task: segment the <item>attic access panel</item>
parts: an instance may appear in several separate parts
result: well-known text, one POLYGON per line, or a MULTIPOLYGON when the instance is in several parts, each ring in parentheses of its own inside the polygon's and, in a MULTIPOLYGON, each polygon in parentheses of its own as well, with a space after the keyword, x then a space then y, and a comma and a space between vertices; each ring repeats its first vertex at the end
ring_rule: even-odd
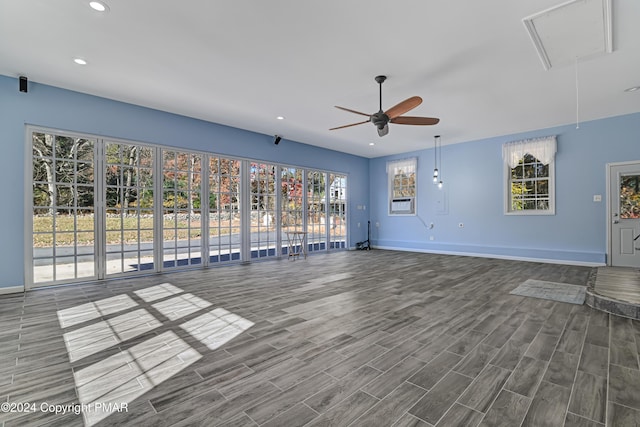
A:
POLYGON ((572 64, 578 59, 586 59, 613 52, 612 39, 612 23, 611 0, 572 0, 524 18, 523 22, 532 40, 545 69, 572 64))

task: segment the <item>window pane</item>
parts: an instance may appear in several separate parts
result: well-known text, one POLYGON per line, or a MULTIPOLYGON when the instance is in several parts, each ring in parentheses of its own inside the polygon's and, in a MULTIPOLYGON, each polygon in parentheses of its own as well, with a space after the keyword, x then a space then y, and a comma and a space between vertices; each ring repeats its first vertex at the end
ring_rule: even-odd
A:
POLYGON ((511 175, 512 179, 519 179, 523 177, 523 166, 521 165, 519 165, 514 168, 511 169, 511 175))
POLYGON ((545 165, 539 162, 536 166, 536 176, 539 177, 549 177, 549 165, 545 165))
POLYGON ((515 211, 519 211, 523 209, 524 208, 524 204, 523 199, 521 196, 514 196, 512 200, 512 204, 511 209, 515 211))
POLYGON ((548 195, 548 180, 540 180, 542 181, 537 181, 536 186, 536 193, 539 195, 548 195))
POLYGON ((531 164, 525 164, 524 167, 524 177, 527 178, 531 178, 535 177, 535 165, 531 164))
POLYGON ((528 194, 535 194, 535 181, 526 181, 524 182, 525 192, 528 194))
POLYGON ((549 208, 549 204, 548 200, 538 200, 537 203, 537 209, 540 210, 548 210, 549 208))
POLYGON ((552 208, 549 197, 550 185, 550 165, 541 164, 533 155, 526 154, 520 161, 518 166, 509 169, 508 177, 510 192, 507 196, 510 200, 508 211, 548 211, 552 208))
POLYGON ((623 219, 640 218, 640 175, 629 175, 620 177, 620 218, 623 219))

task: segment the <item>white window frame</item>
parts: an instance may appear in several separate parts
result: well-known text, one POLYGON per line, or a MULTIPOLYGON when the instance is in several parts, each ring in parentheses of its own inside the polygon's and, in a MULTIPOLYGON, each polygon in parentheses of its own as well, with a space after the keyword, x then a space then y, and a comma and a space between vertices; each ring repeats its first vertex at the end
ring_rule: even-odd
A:
POLYGON ((416 206, 418 190, 417 167, 417 157, 402 159, 387 162, 388 200, 388 216, 415 216, 417 211, 416 206), (407 170, 414 175, 413 196, 394 197, 394 188, 395 178, 403 169, 407 170))
MULTIPOLYGON (((260 160, 249 159, 189 149, 130 140, 100 137, 96 135, 65 131, 34 125, 26 125, 24 151, 24 194, 25 228, 23 233, 24 243, 24 267, 25 289, 63 284, 56 280, 34 282, 33 219, 33 132, 44 133, 67 137, 94 140, 94 236, 94 275, 63 279, 65 284, 76 283, 120 277, 131 277, 181 269, 203 268, 225 264, 251 262, 250 190, 249 167, 250 162, 264 163, 260 160), (201 173, 201 236, 210 236, 211 220, 209 197, 218 193, 210 188, 209 181, 213 173, 210 169, 210 160, 214 158, 240 162, 239 181, 237 192, 242 218, 239 229, 240 239, 240 258, 230 257, 230 261, 210 261, 212 249, 221 247, 220 240, 211 244, 208 239, 202 237, 199 246, 189 246, 194 254, 200 249, 201 263, 195 263, 190 260, 184 266, 164 267, 164 237, 163 177, 165 172, 163 150, 198 156, 202 160, 201 173), (106 158, 105 148, 109 144, 133 145, 153 149, 153 186, 154 190, 153 268, 109 273, 106 267, 106 210, 105 206, 107 185, 105 180, 106 158)), ((332 175, 342 177, 344 185, 339 188, 343 204, 339 213, 343 219, 335 230, 326 226, 326 238, 325 251, 349 249, 349 219, 350 211, 346 197, 350 184, 348 173, 267 162, 276 167, 276 210, 275 214, 276 236, 276 257, 282 256, 282 210, 281 206, 282 192, 280 175, 283 168, 294 168, 302 172, 302 183, 303 193, 301 197, 303 222, 299 225, 306 230, 307 201, 306 192, 306 175, 311 170, 324 173, 327 178, 332 175)), ((323 202, 327 207, 331 204, 330 185, 329 179, 325 179, 325 194, 323 202)), ((330 209, 326 209, 325 224, 329 224, 330 209)), ((75 265, 78 257, 74 251, 75 265)))
POLYGON ((504 215, 526 216, 535 215, 555 215, 555 154, 557 149, 556 136, 547 137, 517 141, 503 144, 504 196, 504 215), (511 170, 528 154, 536 158, 540 163, 547 164, 549 169, 548 183, 549 193, 549 208, 544 210, 540 209, 534 209, 512 210, 511 174, 511 170))

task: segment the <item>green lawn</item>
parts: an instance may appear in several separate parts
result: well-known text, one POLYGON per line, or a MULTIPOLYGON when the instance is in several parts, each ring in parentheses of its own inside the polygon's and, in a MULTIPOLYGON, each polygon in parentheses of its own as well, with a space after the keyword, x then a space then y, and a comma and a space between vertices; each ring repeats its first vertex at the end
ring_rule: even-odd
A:
MULTIPOLYGON (((148 217, 107 217, 106 222, 106 244, 128 243, 147 242, 153 242, 153 217, 148 217)), ((55 215, 56 246, 70 246, 77 242, 77 245, 94 245, 94 218, 90 215, 77 217, 61 215, 55 215), (74 224, 74 220, 78 222, 76 227, 74 224)), ((53 216, 33 216, 33 243, 35 247, 53 247, 53 216)), ((175 239, 184 240, 188 238, 188 232, 189 220, 174 220, 164 219, 164 240, 171 240, 175 239)), ((211 222, 210 236, 229 234, 231 226, 238 233, 240 229, 240 222, 236 218, 230 225, 228 221, 221 222, 219 231, 217 222, 211 222)), ((325 231, 324 226, 316 223, 310 223, 308 229, 311 234, 323 235, 325 231)), ((200 222, 192 220, 190 224, 192 229, 190 235, 191 239, 200 237, 200 222)))
MULTIPOLYGON (((135 217, 117 218, 109 217, 106 221, 106 231, 107 244, 121 243, 121 238, 124 237, 124 243, 138 243, 138 227, 140 231, 140 242, 153 242, 153 217, 135 217), (123 231, 121 236, 121 227, 123 231)), ((78 245, 89 245, 94 243, 94 218, 90 216, 77 216, 77 227, 74 227, 74 216, 59 216, 55 216, 56 246, 73 245, 76 238, 78 245), (77 233, 72 232, 77 229, 77 233)), ((51 247, 53 243, 53 235, 51 231, 53 227, 53 218, 49 216, 33 216, 34 247, 51 247)), ((187 239, 189 222, 179 219, 177 223, 171 220, 164 220, 164 238, 168 240, 174 239, 177 231, 178 239, 187 239)), ((197 238, 200 234, 200 221, 191 221, 191 238, 197 238)), ((217 235, 217 229, 211 228, 211 235, 217 235)), ((222 229, 220 234, 228 234, 229 229, 222 229)))

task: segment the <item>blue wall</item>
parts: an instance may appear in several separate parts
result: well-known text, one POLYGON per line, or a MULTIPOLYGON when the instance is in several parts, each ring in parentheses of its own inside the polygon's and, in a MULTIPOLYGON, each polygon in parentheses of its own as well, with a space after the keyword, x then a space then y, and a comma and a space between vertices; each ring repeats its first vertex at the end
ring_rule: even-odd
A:
POLYGON ((24 203, 25 125, 30 124, 51 128, 152 143, 299 166, 329 170, 348 174, 348 185, 350 241, 352 245, 366 238, 366 227, 357 228, 357 223, 366 223, 368 211, 355 209, 359 205, 368 205, 368 159, 286 140, 275 146, 272 135, 265 135, 181 116, 31 82, 28 93, 19 93, 17 79, 0 75, 0 143, 3 155, 0 179, 3 189, 3 207, 0 211, 0 287, 24 286, 24 203))
POLYGON ((439 191, 432 183, 433 149, 382 158, 367 159, 286 140, 275 146, 270 135, 265 135, 30 82, 29 94, 19 93, 17 79, 0 76, 0 143, 4 157, 0 171, 5 207, 0 210, 0 287, 22 286, 24 282, 24 162, 25 124, 126 139, 313 168, 348 173, 349 223, 351 245, 366 238, 366 220, 372 221, 372 242, 375 246, 410 250, 466 253, 587 263, 604 263, 606 250, 606 163, 640 159, 640 113, 581 123, 579 130, 572 125, 445 146, 442 150, 444 189, 439 191), (504 142, 557 134, 558 150, 556 157, 556 216, 504 216, 502 146, 504 142), (418 156, 418 216, 389 217, 387 213, 386 161, 410 156, 418 156), (603 195, 602 203, 592 202, 595 194, 603 195), (368 210, 358 210, 357 205, 365 205, 368 210), (427 229, 429 223, 434 223, 434 229, 427 229))
POLYGON ((446 146, 442 150, 443 191, 432 184, 434 154, 432 149, 396 156, 372 159, 370 163, 370 196, 373 245, 383 247, 423 251, 473 253, 503 257, 532 258, 583 263, 606 263, 606 163, 640 159, 640 113, 581 123, 578 130, 575 125, 570 125, 446 146), (557 134, 558 151, 556 155, 556 216, 526 216, 504 215, 504 170, 501 148, 504 142, 557 134), (387 160, 418 156, 418 186, 417 217, 391 217, 387 215, 387 186, 385 169, 387 160), (438 207, 445 197, 448 205, 443 214, 438 207), (597 194, 602 195, 602 203, 594 202, 592 197, 597 194), (432 222, 435 227, 430 230, 426 226, 432 222))

